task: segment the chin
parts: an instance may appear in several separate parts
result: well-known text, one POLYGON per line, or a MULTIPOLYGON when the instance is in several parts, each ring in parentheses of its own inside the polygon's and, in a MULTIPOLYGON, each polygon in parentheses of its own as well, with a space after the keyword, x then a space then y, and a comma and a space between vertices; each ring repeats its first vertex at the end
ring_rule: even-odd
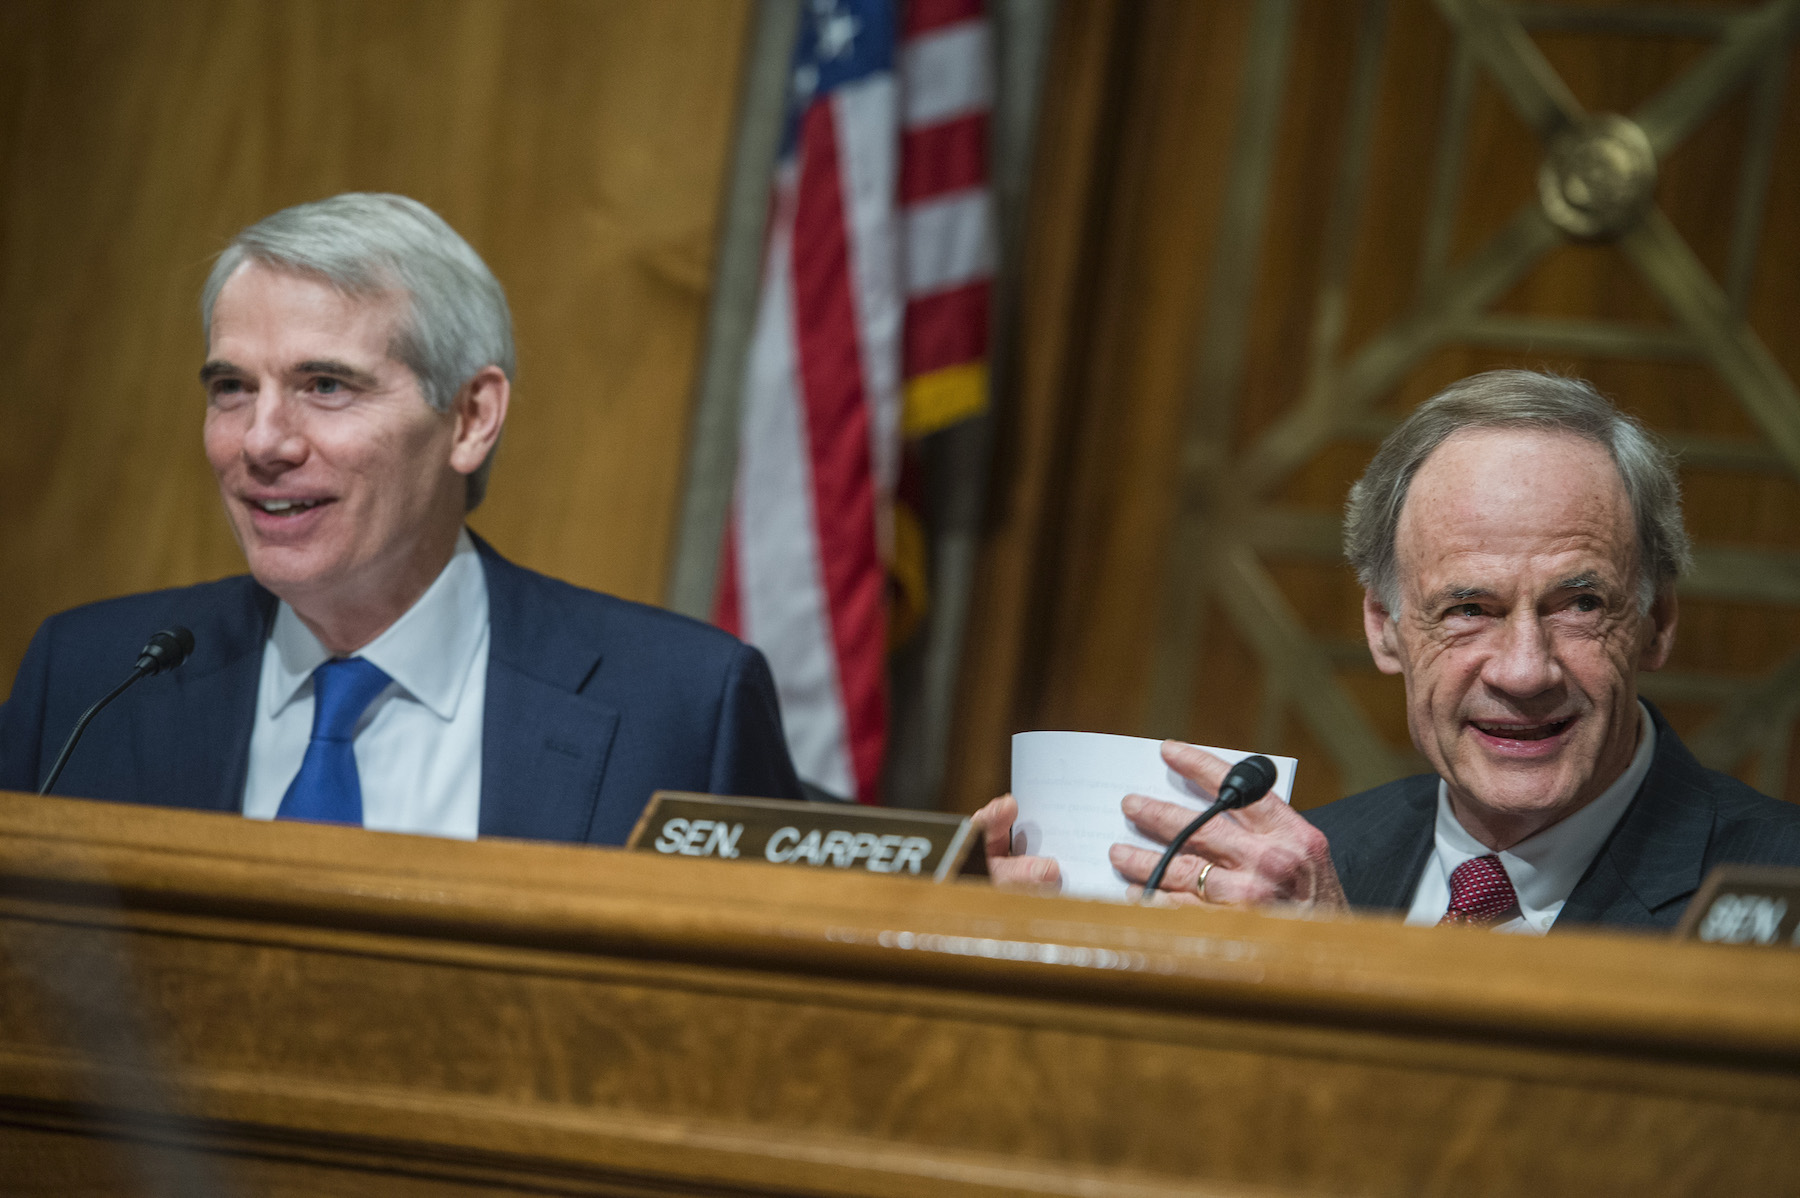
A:
POLYGON ((250 572, 258 583, 278 596, 291 602, 293 597, 328 587, 336 574, 335 563, 321 560, 319 555, 275 549, 265 549, 246 554, 250 572))
POLYGON ((1466 793, 1476 797, 1483 807, 1500 814, 1528 815, 1568 809, 1581 789, 1582 780, 1570 778, 1562 770, 1483 770, 1467 775, 1468 784, 1463 787, 1466 793))

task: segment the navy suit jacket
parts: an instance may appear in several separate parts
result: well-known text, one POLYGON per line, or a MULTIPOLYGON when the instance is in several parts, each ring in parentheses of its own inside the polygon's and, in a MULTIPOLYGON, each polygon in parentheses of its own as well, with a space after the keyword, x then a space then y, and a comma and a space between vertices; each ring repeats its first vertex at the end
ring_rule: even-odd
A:
MULTIPOLYGON (((489 595, 490 640, 483 735, 479 830, 485 835, 606 844, 622 844, 653 791, 663 789, 799 799, 801 789, 786 749, 773 682, 761 654, 727 634, 679 615, 575 587, 508 563, 477 537, 489 595)), ((150 633, 175 623, 192 629, 196 648, 176 671, 142 680, 94 719, 55 789, 59 795, 224 811, 241 811, 263 651, 278 603, 248 575, 196 586, 130 596, 73 609, 46 620, 32 641, 0 716, 0 788, 34 792, 81 712, 125 677, 150 633)))
MULTIPOLYGON (((1731 777, 1704 767, 1689 752, 1654 705, 1647 704, 1656 726, 1656 749, 1644 784, 1568 899, 1552 928, 1588 924, 1672 928, 1708 872, 1721 863, 1800 865, 1800 807, 1765 796, 1731 777)), ((1334 863, 1351 906, 1406 911, 1433 850, 1439 778, 1422 774, 1393 782, 1303 813, 1328 837, 1334 863)))

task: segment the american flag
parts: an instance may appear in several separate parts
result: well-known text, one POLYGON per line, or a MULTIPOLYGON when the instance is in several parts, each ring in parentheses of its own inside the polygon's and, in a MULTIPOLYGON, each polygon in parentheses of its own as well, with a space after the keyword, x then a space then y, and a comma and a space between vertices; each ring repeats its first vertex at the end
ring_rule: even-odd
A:
POLYGON ((743 393, 737 479, 714 620, 765 651, 777 680, 791 753, 803 779, 834 794, 875 803, 887 732, 888 571, 917 575, 918 564, 896 563, 895 495, 902 467, 902 435, 920 436, 977 413, 985 406, 988 290, 993 266, 992 209, 986 178, 987 122, 992 90, 990 31, 979 0, 915 0, 901 11, 894 0, 811 0, 803 7, 793 62, 787 123, 776 171, 761 293, 743 393))

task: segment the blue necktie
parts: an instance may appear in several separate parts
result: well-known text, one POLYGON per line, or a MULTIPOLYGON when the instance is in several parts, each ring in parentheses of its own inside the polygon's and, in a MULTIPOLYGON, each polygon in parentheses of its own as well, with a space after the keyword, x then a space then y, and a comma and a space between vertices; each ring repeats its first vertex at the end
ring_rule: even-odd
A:
POLYGON ((313 674, 315 708, 311 736, 300 768, 278 808, 277 818, 360 825, 363 821, 362 797, 352 741, 357 722, 371 701, 386 687, 391 678, 374 664, 362 658, 333 659, 320 665, 313 674))

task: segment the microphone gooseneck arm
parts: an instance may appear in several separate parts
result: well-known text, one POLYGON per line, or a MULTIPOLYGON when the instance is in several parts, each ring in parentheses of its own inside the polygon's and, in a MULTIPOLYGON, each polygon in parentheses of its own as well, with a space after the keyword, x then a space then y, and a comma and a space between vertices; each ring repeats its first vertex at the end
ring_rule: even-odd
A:
POLYGON ((194 648, 194 637, 186 627, 175 626, 153 634, 141 652, 131 674, 111 691, 85 711, 76 723, 38 793, 46 795, 59 778, 90 721, 102 710, 142 678, 174 669, 184 661, 194 648))
POLYGON ((97 702, 88 708, 77 721, 47 777, 37 793, 43 795, 48 793, 62 773, 74 749, 92 718, 139 680, 155 672, 148 667, 139 666, 123 681, 97 702))
POLYGON ((1263 797, 1276 781, 1276 769, 1272 761, 1259 754, 1243 760, 1233 767, 1220 787, 1216 800, 1182 829, 1168 844, 1144 885, 1142 901, 1149 902, 1158 888, 1169 866, 1183 845, 1203 826, 1222 811, 1243 807, 1263 797))

